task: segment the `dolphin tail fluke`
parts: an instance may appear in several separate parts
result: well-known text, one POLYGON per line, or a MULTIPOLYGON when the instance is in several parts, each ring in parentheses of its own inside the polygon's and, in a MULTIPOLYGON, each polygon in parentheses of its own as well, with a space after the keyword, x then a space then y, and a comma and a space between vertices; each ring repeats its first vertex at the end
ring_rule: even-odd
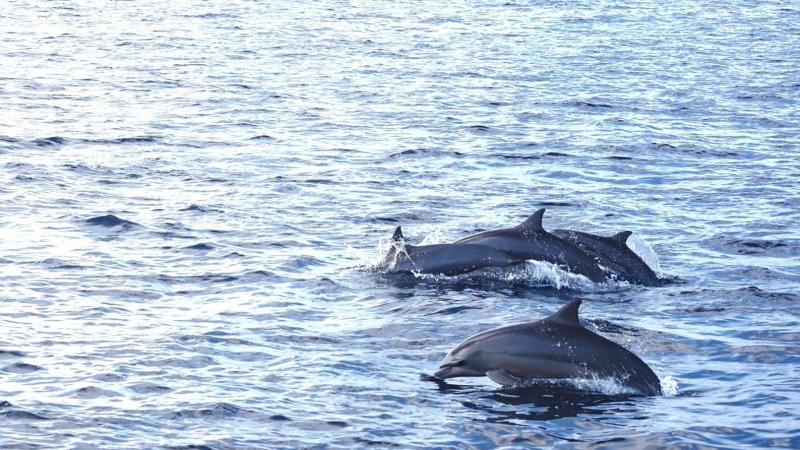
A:
POLYGON ((545 211, 545 208, 541 208, 535 212, 527 219, 520 225, 520 227, 527 230, 538 231, 545 231, 542 225, 543 215, 545 211))

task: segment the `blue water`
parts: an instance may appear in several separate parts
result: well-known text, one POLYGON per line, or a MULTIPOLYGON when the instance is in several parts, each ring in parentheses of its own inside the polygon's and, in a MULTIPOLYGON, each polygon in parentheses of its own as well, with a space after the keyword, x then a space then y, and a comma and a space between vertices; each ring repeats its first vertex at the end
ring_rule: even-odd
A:
POLYGON ((9 2, 0 12, 0 448, 473 448, 551 446, 566 448, 717 447, 800 447, 800 104, 800 6, 795 2, 506 1, 390 2, 216 2, 147 0, 134 2, 9 2), (370 272, 397 224, 411 242, 445 242, 481 230, 514 225, 542 206, 547 207, 544 226, 607 233, 628 229, 653 246, 669 285, 653 288, 526 276, 397 281, 370 272), (500 325, 538 319, 579 296, 585 325, 636 352, 668 385, 664 396, 650 398, 557 388, 504 391, 488 380, 466 379, 444 388, 425 380, 449 349, 471 334, 500 325))

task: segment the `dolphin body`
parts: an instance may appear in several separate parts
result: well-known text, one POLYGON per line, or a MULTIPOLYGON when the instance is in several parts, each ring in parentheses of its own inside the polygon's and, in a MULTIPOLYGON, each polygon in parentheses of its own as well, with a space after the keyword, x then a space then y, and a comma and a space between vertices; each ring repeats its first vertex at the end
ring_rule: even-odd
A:
POLYGON ((636 355, 617 344, 584 328, 578 321, 578 310, 581 303, 579 299, 571 302, 549 317, 538 321, 498 328, 475 335, 462 342, 446 356, 434 377, 442 380, 457 377, 474 377, 485 376, 502 385, 515 385, 526 379, 537 378, 553 379, 586 378, 591 376, 612 377, 624 385, 635 389, 646 395, 661 395, 660 380, 650 368, 636 355))
POLYGON ((552 230, 552 234, 571 243, 578 248, 594 257, 597 263, 608 268, 617 275, 618 279, 647 286, 659 286, 662 281, 648 265, 633 251, 625 244, 632 231, 624 231, 608 237, 572 230, 552 230))
POLYGON ((505 267, 520 263, 521 259, 515 258, 506 253, 488 246, 472 244, 459 245, 453 244, 440 244, 415 246, 406 244, 402 232, 401 227, 397 227, 392 238, 392 247, 382 263, 378 266, 390 272, 407 272, 431 274, 440 274, 450 276, 461 274, 488 267, 505 267))
POLYGON ((493 230, 482 232, 459 240, 454 243, 460 245, 468 244, 488 246, 504 252, 511 256, 524 260, 528 259, 551 262, 565 268, 571 272, 583 275, 595 282, 601 282, 607 279, 606 273, 602 270, 593 257, 585 253, 569 242, 544 230, 542 220, 545 208, 538 210, 521 224, 511 228, 493 230))

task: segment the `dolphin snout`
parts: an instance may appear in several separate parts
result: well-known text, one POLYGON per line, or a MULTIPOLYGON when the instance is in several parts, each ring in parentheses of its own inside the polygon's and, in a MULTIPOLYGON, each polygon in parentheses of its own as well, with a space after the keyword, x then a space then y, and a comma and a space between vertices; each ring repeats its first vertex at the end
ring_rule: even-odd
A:
POLYGON ((451 371, 452 367, 446 366, 448 367, 443 366, 433 374, 434 377, 441 380, 448 378, 450 377, 448 376, 451 371))

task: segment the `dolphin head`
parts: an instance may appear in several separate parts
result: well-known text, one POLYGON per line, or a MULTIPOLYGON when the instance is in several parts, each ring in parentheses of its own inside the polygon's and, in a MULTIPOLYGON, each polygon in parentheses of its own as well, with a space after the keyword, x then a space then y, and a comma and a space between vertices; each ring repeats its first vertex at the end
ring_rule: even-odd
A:
POLYGON ((484 376, 489 368, 483 365, 481 358, 476 358, 477 355, 472 346, 465 345, 461 345, 448 353, 448 354, 442 362, 439 369, 434 373, 434 377, 443 380, 448 378, 463 377, 477 377, 484 376))

